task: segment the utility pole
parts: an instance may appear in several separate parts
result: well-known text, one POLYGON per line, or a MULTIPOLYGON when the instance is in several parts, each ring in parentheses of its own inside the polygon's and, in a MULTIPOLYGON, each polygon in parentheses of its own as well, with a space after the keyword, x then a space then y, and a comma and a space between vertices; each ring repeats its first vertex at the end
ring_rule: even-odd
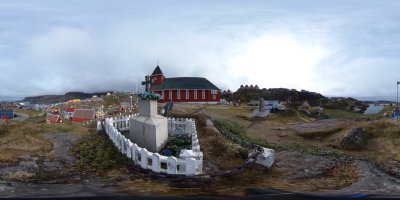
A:
POLYGON ((398 107, 398 89, 400 82, 398 80, 397 85, 397 96, 396 107, 398 107))

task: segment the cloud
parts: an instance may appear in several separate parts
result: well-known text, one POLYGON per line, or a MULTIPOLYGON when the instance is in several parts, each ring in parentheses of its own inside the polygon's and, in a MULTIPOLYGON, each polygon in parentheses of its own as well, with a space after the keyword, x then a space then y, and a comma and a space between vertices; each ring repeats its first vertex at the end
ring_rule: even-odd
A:
POLYGON ((126 1, 122 0, 114 2, 104 1, 70 1, 66 2, 43 0, 33 4, 29 1, 22 1, 0 5, 0 64, 2 84, 0 86, 0 96, 25 96, 73 91, 134 90, 146 74, 150 74, 158 62, 167 77, 182 76, 197 76, 206 77, 222 89, 236 90, 241 84, 257 84, 261 87, 282 87, 311 90, 328 95, 349 96, 392 95, 391 84, 397 81, 399 74, 396 66, 399 66, 400 41, 398 21, 400 17, 398 11, 400 7, 398 1, 323 1, 304 0, 295 2, 289 1, 176 1, 126 1))

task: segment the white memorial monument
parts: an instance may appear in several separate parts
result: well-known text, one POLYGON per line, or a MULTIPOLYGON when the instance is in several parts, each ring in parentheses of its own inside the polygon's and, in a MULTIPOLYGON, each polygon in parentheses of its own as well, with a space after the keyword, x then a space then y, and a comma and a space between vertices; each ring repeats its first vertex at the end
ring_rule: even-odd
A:
POLYGON ((139 115, 133 117, 129 120, 130 130, 129 136, 132 142, 136 143, 139 146, 147 149, 152 152, 158 152, 166 145, 168 138, 168 122, 167 118, 157 114, 157 100, 144 99, 140 99, 138 103, 139 109, 139 115))

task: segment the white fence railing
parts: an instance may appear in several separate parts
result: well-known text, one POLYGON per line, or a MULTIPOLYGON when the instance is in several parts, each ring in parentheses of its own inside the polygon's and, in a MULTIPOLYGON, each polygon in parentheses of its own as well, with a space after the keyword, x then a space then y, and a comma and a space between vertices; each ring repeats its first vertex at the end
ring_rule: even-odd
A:
MULTIPOLYGON (((164 156, 157 153, 149 152, 146 148, 142 148, 137 145, 120 133, 120 131, 129 130, 129 119, 135 115, 121 117, 109 118, 105 118, 104 125, 105 131, 119 151, 124 154, 129 158, 137 165, 144 169, 149 169, 156 173, 164 173, 178 175, 194 176, 202 173, 203 155, 201 151, 197 134, 195 122, 193 119, 180 119, 168 118, 168 127, 182 128, 182 126, 185 126, 183 133, 191 136, 192 140, 192 149, 196 156, 195 158, 180 159, 173 156, 164 156)), ((169 131, 170 135, 179 134, 182 133, 171 128, 169 131)), ((98 129, 101 129, 101 122, 98 120, 98 129)))

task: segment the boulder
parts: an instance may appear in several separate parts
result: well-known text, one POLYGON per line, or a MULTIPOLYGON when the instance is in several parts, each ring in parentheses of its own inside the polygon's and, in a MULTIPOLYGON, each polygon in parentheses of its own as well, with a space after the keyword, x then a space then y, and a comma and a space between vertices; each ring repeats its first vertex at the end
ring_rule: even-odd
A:
POLYGON ((345 149, 353 150, 362 148, 365 144, 364 137, 364 132, 362 127, 356 127, 358 128, 354 128, 345 134, 343 138, 342 138, 340 142, 340 146, 345 149))
MULTIPOLYGON (((273 149, 266 148, 262 148, 263 150, 263 152, 256 157, 256 163, 263 166, 267 168, 269 168, 273 165, 275 156, 275 153, 273 149)), ((254 154, 254 153, 250 153, 249 156, 255 155, 254 154)))

